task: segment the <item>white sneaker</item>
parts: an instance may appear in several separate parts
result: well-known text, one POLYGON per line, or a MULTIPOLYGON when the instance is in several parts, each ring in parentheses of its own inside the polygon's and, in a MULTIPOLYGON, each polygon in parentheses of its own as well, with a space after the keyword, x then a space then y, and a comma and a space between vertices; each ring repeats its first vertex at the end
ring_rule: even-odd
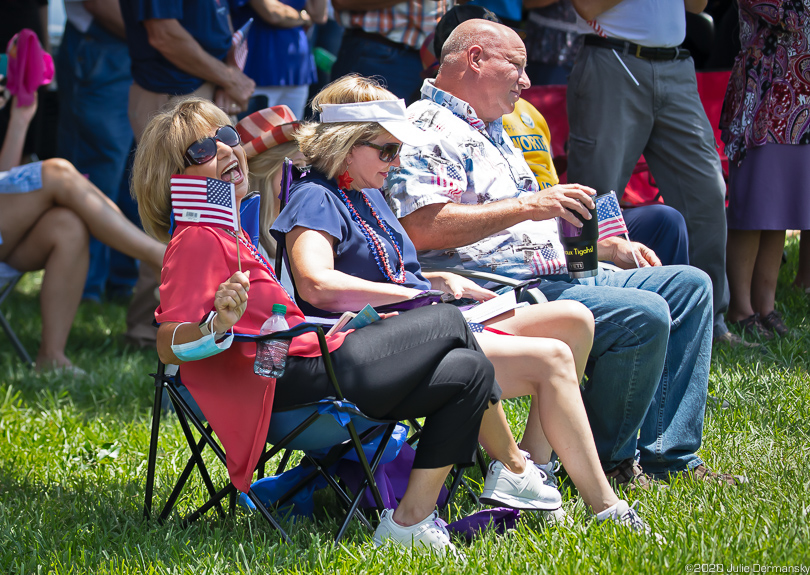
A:
POLYGON ((615 505, 597 514, 596 519, 599 524, 610 519, 618 525, 624 526, 634 531, 646 534, 653 534, 659 542, 665 543, 666 539, 661 535, 657 533, 653 533, 650 527, 641 519, 636 510, 639 503, 637 499, 631 507, 625 500, 619 500, 615 505))
POLYGON ((570 515, 561 507, 551 511, 542 511, 542 516, 549 525, 564 527, 574 527, 574 522, 570 515))
POLYGON ((394 509, 386 509, 382 512, 380 522, 375 531, 373 538, 374 544, 379 547, 388 542, 392 542, 407 547, 418 547, 439 552, 440 554, 449 553, 455 555, 457 550, 451 542, 449 534, 443 521, 438 518, 438 513, 434 512, 421 522, 411 526, 403 526, 396 523, 393 519, 394 509))
POLYGON ((558 490, 544 483, 545 474, 538 469, 529 458, 526 458, 526 468, 522 474, 517 474, 509 470, 499 461, 494 461, 490 464, 485 481, 484 489, 479 501, 484 504, 495 506, 502 506, 524 510, 551 510, 558 509, 561 505, 561 496, 558 490))
POLYGON ((545 464, 534 463, 535 467, 543 473, 546 477, 544 481, 545 484, 558 489, 559 482, 556 473, 560 468, 560 463, 558 459, 545 464))

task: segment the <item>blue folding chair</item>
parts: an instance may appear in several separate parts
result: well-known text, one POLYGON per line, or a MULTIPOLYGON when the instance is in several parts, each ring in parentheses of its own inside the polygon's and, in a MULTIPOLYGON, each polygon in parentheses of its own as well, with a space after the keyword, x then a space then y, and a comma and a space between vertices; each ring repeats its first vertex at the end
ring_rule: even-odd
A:
MULTIPOLYGON (((0 262, 0 306, 10 296, 23 274, 4 263, 0 262)), ((0 324, 11 342, 18 355, 27 366, 33 365, 33 361, 25 348, 12 328, 7 318, 0 308, 0 324)))
MULTIPOLYGON (((397 422, 376 420, 365 415, 355 405, 344 398, 334 373, 323 331, 319 326, 301 324, 286 331, 250 339, 290 339, 309 332, 317 332, 326 372, 335 395, 317 402, 273 413, 268 438, 272 447, 264 452, 257 465, 258 478, 263 477, 265 464, 281 452, 285 452, 276 474, 283 471, 292 450, 306 450, 305 459, 312 464, 312 470, 274 503, 278 509, 320 474, 348 510, 335 539, 336 543, 342 538, 352 518, 357 517, 367 528, 372 526, 357 508, 365 490, 370 489, 378 510, 382 512, 383 504, 374 476, 397 422), (360 488, 351 497, 328 471, 334 463, 349 453, 353 454, 363 469, 365 479, 360 488), (380 436, 380 441, 369 462, 363 445, 380 436), (312 455, 312 450, 330 448, 323 456, 312 455)), ((160 422, 164 389, 172 403, 192 454, 180 475, 159 516, 161 524, 168 518, 194 469, 197 468, 209 497, 203 505, 184 518, 183 523, 188 525, 213 507, 224 518, 223 499, 229 496, 229 511, 235 511, 237 490, 230 481, 217 491, 202 456, 203 449, 208 446, 220 462, 225 465, 225 453, 210 427, 203 419, 180 380, 180 375, 159 362, 157 373, 151 374, 155 383, 155 395, 145 491, 144 517, 151 518, 160 422), (192 426, 199 437, 195 437, 192 426)), ((252 488, 246 495, 252 504, 279 533, 286 543, 290 537, 252 488)))

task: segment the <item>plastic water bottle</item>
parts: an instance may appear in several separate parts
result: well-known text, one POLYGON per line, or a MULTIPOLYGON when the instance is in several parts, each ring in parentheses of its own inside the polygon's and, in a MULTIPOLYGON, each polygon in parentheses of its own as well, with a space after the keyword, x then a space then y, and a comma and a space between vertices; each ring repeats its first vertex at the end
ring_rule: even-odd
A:
MULTIPOLYGON (((258 342, 254 368, 254 373, 263 377, 278 378, 283 375, 290 342, 289 340, 269 340, 258 342)), ((272 304, 272 314, 262 325, 260 334, 264 335, 290 329, 285 317, 287 309, 285 304, 272 304)))

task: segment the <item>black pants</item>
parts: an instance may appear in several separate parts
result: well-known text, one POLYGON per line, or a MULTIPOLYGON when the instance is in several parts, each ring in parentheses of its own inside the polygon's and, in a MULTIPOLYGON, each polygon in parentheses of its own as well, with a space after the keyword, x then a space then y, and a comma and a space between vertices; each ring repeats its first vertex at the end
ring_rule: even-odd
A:
MULTIPOLYGON (((416 309, 362 328, 347 336, 342 346, 331 355, 341 392, 365 413, 375 418, 401 420, 418 417, 426 418, 414 464, 415 468, 436 468, 454 464, 468 465, 473 463, 482 416, 489 404, 499 400, 501 390, 494 378, 494 368, 484 355, 458 309, 446 304, 416 309)), ((318 400, 334 393, 326 375, 321 358, 289 357, 284 376, 277 381, 273 407, 280 409, 318 400)))

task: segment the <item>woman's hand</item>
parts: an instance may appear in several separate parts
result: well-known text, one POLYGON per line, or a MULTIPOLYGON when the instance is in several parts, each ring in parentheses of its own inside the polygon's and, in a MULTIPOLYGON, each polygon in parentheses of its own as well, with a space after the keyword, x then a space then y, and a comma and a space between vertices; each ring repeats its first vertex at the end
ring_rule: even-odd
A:
POLYGON ((235 272, 228 280, 220 285, 215 295, 214 306, 217 315, 213 322, 213 330, 218 333, 226 332, 239 321, 246 309, 250 284, 249 279, 249 272, 235 272))
POLYGON ((430 272, 424 274, 426 278, 430 280, 433 289, 439 290, 452 295, 457 299, 463 298, 473 299, 477 301, 485 301, 494 298, 497 294, 480 286, 471 280, 462 276, 448 272, 430 272))

